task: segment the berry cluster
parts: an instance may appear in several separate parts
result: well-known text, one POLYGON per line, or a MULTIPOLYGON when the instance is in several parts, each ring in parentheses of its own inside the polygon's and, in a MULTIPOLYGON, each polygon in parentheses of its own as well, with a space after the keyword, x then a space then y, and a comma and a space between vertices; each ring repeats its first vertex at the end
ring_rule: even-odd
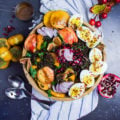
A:
MULTIPOLYGON (((96 14, 95 18, 90 19, 89 24, 93 26, 96 25, 94 26, 99 27, 103 24, 100 23, 102 22, 100 20, 102 20, 102 19, 106 19, 108 15, 108 14, 111 10, 112 7, 116 4, 120 3, 120 0, 98 0, 98 5, 102 5, 100 6, 105 5, 107 6, 105 8, 102 12, 101 10, 99 14, 96 14), (100 21, 97 21, 95 20, 98 15, 99 17, 101 19, 99 20, 100 21)), ((93 13, 92 9, 94 6, 90 8, 90 13, 91 11, 94 15, 96 13, 93 13)))

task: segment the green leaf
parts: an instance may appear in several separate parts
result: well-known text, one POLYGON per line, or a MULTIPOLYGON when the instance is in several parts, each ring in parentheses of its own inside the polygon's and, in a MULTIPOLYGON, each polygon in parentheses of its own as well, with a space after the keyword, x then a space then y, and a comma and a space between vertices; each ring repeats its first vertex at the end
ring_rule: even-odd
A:
POLYGON ((56 65, 57 69, 59 69, 61 68, 61 65, 60 65, 57 67, 56 65))
POLYGON ((104 4, 100 5, 95 5, 91 8, 91 12, 94 14, 99 14, 103 12, 106 7, 106 5, 104 4))
POLYGON ((38 53, 39 58, 40 57, 44 55, 44 53, 42 52, 40 53, 38 53))
POLYGON ((50 84, 55 85, 56 85, 56 83, 58 82, 54 81, 50 84))
POLYGON ((26 55, 26 57, 31 57, 32 56, 30 52, 27 52, 26 55))
POLYGON ((52 96, 51 91, 51 89, 49 89, 48 91, 47 89, 48 97, 51 97, 52 96))
POLYGON ((30 73, 33 78, 35 78, 35 77, 37 73, 36 69, 33 69, 31 66, 30 69, 30 73))
POLYGON ((43 49, 47 47, 47 41, 46 41, 44 42, 43 42, 42 46, 41 44, 41 49, 43 49))
POLYGON ((61 35, 59 34, 57 34, 61 41, 63 42, 63 39, 61 35))

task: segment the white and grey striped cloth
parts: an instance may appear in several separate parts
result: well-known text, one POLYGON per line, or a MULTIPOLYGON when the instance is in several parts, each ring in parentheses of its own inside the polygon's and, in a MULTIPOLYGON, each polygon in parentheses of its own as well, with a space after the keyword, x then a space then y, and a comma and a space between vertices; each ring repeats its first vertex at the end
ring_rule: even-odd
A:
MULTIPOLYGON (((31 120, 76 120, 86 115, 91 112, 97 107, 98 101, 98 95, 97 90, 95 90, 88 95, 81 99, 70 102, 64 102, 58 101, 53 104, 50 108, 50 110, 46 110, 39 105, 39 103, 34 100, 31 100, 31 120)), ((97 0, 41 0, 40 3, 41 3, 40 12, 46 13, 47 11, 52 10, 56 10, 60 9, 65 10, 71 14, 81 14, 84 18, 85 21, 89 21, 89 19, 94 17, 93 14, 90 13, 89 10, 90 7, 97 3, 97 0)), ((33 88, 32 92, 34 95, 41 99, 51 101, 51 100, 41 95, 36 91, 33 88)), ((33 20, 33 27, 40 22, 41 18, 41 15, 40 18, 36 21, 33 20)))

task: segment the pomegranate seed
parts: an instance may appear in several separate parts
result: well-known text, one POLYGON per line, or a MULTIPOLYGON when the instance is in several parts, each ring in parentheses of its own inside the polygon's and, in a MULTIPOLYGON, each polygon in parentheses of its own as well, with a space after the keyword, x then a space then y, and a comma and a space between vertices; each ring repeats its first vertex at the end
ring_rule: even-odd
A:
POLYGON ((8 34, 7 33, 3 33, 4 36, 8 36, 8 34))

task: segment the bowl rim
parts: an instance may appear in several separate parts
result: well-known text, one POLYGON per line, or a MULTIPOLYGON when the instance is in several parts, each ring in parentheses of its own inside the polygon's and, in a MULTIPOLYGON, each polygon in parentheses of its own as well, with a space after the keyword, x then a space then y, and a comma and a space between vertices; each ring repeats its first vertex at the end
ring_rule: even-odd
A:
MULTIPOLYGON (((28 81, 30 85, 42 95, 48 98, 58 101, 70 101, 77 100, 69 97, 61 98, 60 98, 52 96, 53 97, 48 97, 48 95, 44 90, 40 89, 35 81, 30 75, 28 71, 27 72, 26 68, 24 64, 22 64, 23 70, 28 81)), ((99 83, 104 74, 100 74, 102 75, 99 75, 94 85, 95 86, 90 87, 89 89, 85 91, 83 95, 78 98, 79 99, 87 95, 95 89, 99 83)), ((31 34, 35 33, 37 29, 42 28, 40 27, 44 26, 43 22, 42 22, 36 26, 29 34, 31 34)), ((85 22, 82 23, 94 32, 97 30, 96 28, 92 27, 89 23, 85 22)), ((102 52, 103 54, 103 61, 106 61, 106 57, 105 46, 102 52)), ((24 57, 27 51, 25 48, 23 48, 22 57, 24 57)), ((101 42, 103 43, 103 39, 101 42)))

